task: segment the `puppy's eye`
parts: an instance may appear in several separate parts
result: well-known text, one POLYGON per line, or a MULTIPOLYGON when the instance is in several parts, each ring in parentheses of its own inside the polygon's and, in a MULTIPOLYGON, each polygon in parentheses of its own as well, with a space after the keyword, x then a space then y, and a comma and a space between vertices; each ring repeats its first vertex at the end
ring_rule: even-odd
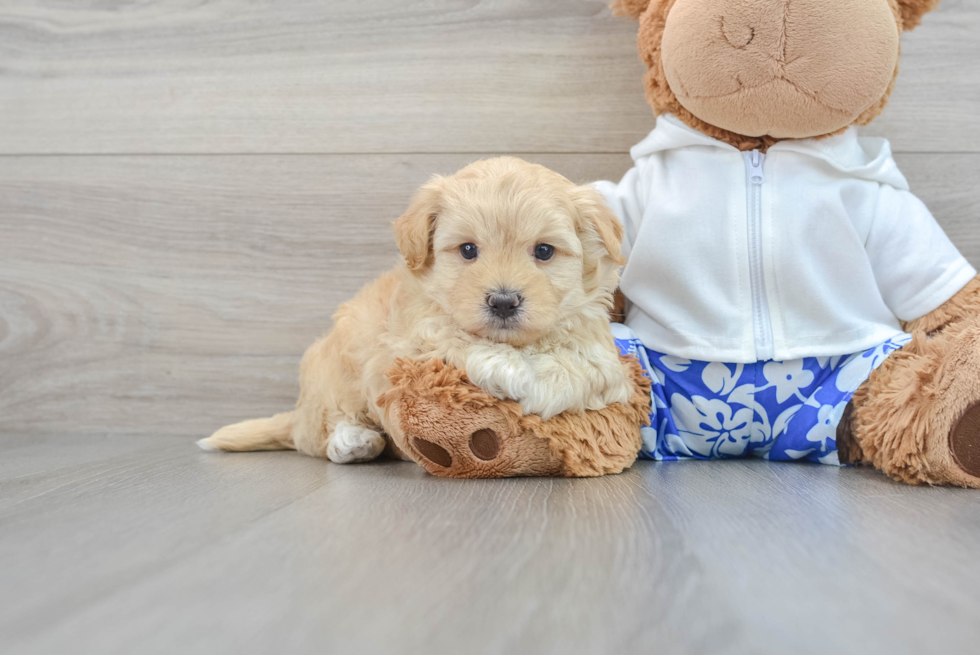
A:
POLYGON ((459 250, 462 257, 467 260, 472 260, 477 258, 478 254, 478 248, 475 244, 471 243, 465 243, 460 246, 459 250))
POLYGON ((534 254, 535 258, 541 261, 548 261, 555 255, 555 249, 553 246, 546 244, 539 244, 535 247, 534 254))

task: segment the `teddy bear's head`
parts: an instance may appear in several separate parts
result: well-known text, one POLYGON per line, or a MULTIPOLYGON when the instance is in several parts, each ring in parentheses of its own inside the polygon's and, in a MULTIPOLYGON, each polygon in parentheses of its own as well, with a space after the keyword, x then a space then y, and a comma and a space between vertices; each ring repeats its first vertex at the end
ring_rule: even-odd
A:
POLYGON ((672 113, 689 125, 742 149, 765 148, 779 140, 819 137, 839 133, 851 125, 865 125, 881 113, 891 93, 898 70, 901 45, 900 34, 917 26, 923 15, 937 6, 940 0, 613 0, 613 12, 640 20, 639 48, 641 57, 648 67, 646 79, 647 98, 657 113, 672 113))

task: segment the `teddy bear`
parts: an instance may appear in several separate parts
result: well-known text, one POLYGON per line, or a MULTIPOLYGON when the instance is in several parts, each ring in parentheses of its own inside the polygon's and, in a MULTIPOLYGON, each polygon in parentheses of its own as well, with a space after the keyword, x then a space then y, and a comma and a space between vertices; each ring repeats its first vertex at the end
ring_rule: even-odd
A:
POLYGON ((902 31, 914 29, 939 0, 616 0, 613 12, 639 20, 639 53, 646 66, 646 97, 657 115, 657 128, 631 152, 636 165, 619 184, 600 182, 598 186, 625 226, 627 264, 620 287, 630 301, 625 338, 634 343, 653 377, 659 427, 645 448, 657 459, 757 456, 772 459, 872 465, 900 482, 980 488, 980 280, 900 174, 886 140, 859 138, 855 126, 867 125, 883 111, 897 79, 902 31))
POLYGON ((646 96, 658 119, 654 131, 631 151, 635 165, 619 183, 595 183, 625 228, 622 324, 612 326, 621 353, 633 363, 637 393, 630 407, 608 408, 594 416, 558 416, 552 426, 470 386, 463 373, 436 363, 402 362, 385 401, 397 415, 394 445, 434 474, 464 477, 500 477, 506 475, 594 475, 626 469, 635 454, 658 460, 742 457, 870 465, 900 482, 980 488, 980 279, 907 185, 884 139, 860 138, 855 131, 882 113, 897 78, 902 32, 916 28, 937 0, 616 0, 613 12, 639 21, 639 54, 646 67, 646 96), (649 386, 650 417, 643 417, 642 395, 649 386), (626 423, 640 425, 640 444, 626 423), (609 437, 614 427, 634 439, 609 437))

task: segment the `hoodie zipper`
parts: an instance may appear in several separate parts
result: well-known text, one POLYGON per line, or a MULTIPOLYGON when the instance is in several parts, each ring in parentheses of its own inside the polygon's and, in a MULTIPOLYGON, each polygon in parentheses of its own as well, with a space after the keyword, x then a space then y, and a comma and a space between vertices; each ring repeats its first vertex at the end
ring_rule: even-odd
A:
POLYGON ((774 358, 774 349, 771 316, 766 287, 763 258, 762 211, 762 191, 766 180, 764 172, 765 154, 757 150, 743 153, 747 174, 747 217, 750 275, 753 309, 754 336, 757 360, 768 361, 774 358))

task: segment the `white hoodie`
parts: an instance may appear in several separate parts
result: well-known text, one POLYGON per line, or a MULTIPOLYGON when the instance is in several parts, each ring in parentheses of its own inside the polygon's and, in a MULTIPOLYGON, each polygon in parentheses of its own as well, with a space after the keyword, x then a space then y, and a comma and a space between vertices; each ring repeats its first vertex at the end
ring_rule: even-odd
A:
POLYGON ((600 182, 595 185, 625 225, 624 255, 628 258, 620 287, 633 304, 626 322, 648 348, 687 359, 732 363, 844 355, 864 351, 902 333, 899 321, 920 318, 942 305, 976 276, 976 271, 950 241, 923 203, 908 191, 908 183, 895 164, 887 140, 858 137, 855 129, 827 139, 778 142, 765 153, 741 151, 691 128, 669 115, 659 117, 654 131, 631 151, 635 164, 619 184, 600 182))

